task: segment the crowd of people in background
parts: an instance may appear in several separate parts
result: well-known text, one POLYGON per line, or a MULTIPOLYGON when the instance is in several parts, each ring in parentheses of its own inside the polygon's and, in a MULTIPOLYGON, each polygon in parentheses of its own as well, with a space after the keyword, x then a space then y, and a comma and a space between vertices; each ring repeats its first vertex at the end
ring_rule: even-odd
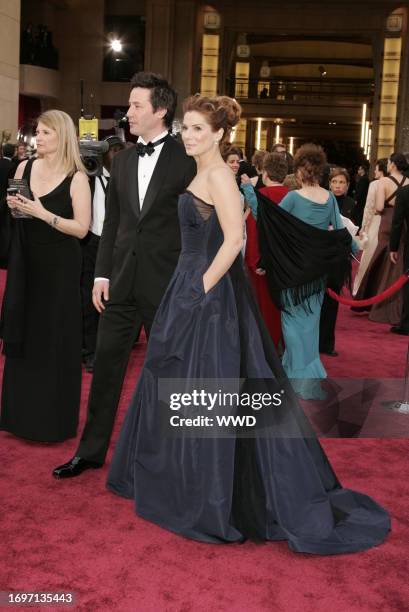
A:
MULTIPOLYGON (((371 181, 369 163, 364 161, 359 165, 356 175, 351 177, 347 169, 326 163, 321 172, 320 185, 331 192, 337 201, 339 213, 356 227, 356 244, 361 252, 360 261, 355 274, 352 293, 357 300, 374 296, 391 284, 403 271, 403 256, 404 240, 400 241, 399 256, 395 265, 389 258, 389 240, 396 194, 407 182, 408 164, 404 154, 393 154, 390 159, 380 159, 376 161, 371 181)), ((280 315, 270 298, 261 264, 257 243, 257 215, 250 189, 267 195, 275 204, 279 204, 286 193, 300 188, 299 180, 294 172, 294 158, 282 143, 276 143, 270 152, 256 149, 250 162, 246 160, 242 150, 235 145, 225 144, 221 152, 224 160, 231 169, 242 192, 246 218, 246 245, 243 253, 258 299, 260 308, 276 346, 283 352, 285 345, 282 335, 280 315)), ((103 217, 103 205, 97 203, 98 199, 104 199, 112 155, 127 145, 114 136, 107 139, 110 144, 109 152, 104 158, 103 176, 90 179, 94 203, 92 227, 83 244, 83 266, 82 285, 84 322, 83 358, 87 370, 92 373, 98 317, 90 299, 85 298, 91 287, 99 237, 102 231, 103 217)), ((0 160, 0 197, 4 199, 9 178, 14 175, 19 163, 37 155, 23 141, 16 145, 4 143, 0 160)), ((404 292, 400 292, 381 305, 363 309, 356 306, 356 312, 369 311, 369 319, 390 324, 396 333, 409 333, 409 324, 400 325, 404 292)), ((335 356, 335 328, 338 304, 325 295, 321 313, 319 344, 321 352, 335 356)))
MULTIPOLYGON (((407 157, 401 153, 395 153, 388 158, 377 160, 371 174, 369 162, 365 159, 359 165, 354 176, 345 168, 328 163, 321 169, 320 185, 331 192, 335 197, 343 223, 354 236, 354 253, 359 259, 356 266, 352 294, 358 300, 376 296, 389 286, 402 274, 404 267, 405 225, 401 231, 401 239, 395 262, 391 260, 389 240, 393 221, 395 199, 409 182, 409 165, 407 157)), ((263 287, 263 271, 257 244, 256 220, 257 214, 252 195, 253 190, 262 192, 273 186, 286 190, 276 194, 270 199, 278 205, 286 191, 300 190, 300 181, 294 172, 294 158, 282 143, 276 143, 272 148, 271 153, 256 149, 250 163, 246 160, 242 150, 234 145, 225 147, 223 157, 236 176, 237 181, 252 212, 246 221, 247 241, 245 258, 265 321, 275 343, 282 351, 284 346, 279 318, 275 316, 274 306, 268 296, 267 286, 263 287), (271 155, 278 155, 286 167, 282 177, 283 168, 278 169, 278 158, 271 155), (277 167, 273 171, 272 164, 277 167)), ((409 317, 401 316, 404 309, 403 301, 406 294, 406 289, 381 303, 370 307, 352 307, 355 312, 368 312, 370 320, 390 324, 393 333, 409 334, 409 317)), ((335 347, 335 329, 338 310, 338 303, 325 295, 322 305, 319 336, 320 352, 337 357, 335 347)), ((406 310, 409 314, 409 300, 406 310)))
MULTIPOLYGON (((394 206, 409 184, 408 162, 404 154, 395 153, 388 159, 377 159, 371 181, 369 162, 362 161, 355 176, 351 176, 346 168, 329 163, 321 147, 312 144, 302 145, 293 157, 282 143, 276 143, 270 151, 256 150, 249 162, 240 148, 226 141, 221 147, 222 158, 233 173, 241 193, 245 230, 242 253, 261 313, 288 375, 294 379, 323 379, 326 375, 318 353, 337 356, 334 338, 339 305, 322 290, 309 300, 308 309, 303 305, 287 307, 282 313, 272 298, 267 281, 268 271, 260 251, 258 227, 258 205, 260 197, 274 206, 278 206, 314 227, 339 229, 346 226, 353 236, 352 250, 357 259, 352 295, 358 300, 373 297, 393 283, 402 273, 406 265, 406 231, 403 212, 395 224, 394 243, 395 251, 391 254, 390 240, 394 219, 394 206)), ((87 372, 93 372, 99 315, 91 299, 97 254, 105 217, 105 203, 113 156, 128 146, 116 136, 108 136, 109 151, 103 156, 103 175, 90 178, 91 196, 91 221, 88 232, 81 239, 82 262, 80 277, 80 288, 82 307, 82 358, 87 372)), ((382 303, 368 308, 352 307, 356 312, 369 311, 370 320, 391 324, 391 332, 409 335, 409 292, 406 288, 382 303)), ((31 151, 23 141, 15 145, 9 143, 3 144, 0 162, 0 199, 4 202, 9 179, 24 166, 31 169, 33 162, 41 155, 41 151, 31 151), (20 164, 29 160, 29 165, 20 164)), ((299 393, 305 397, 317 397, 317 391, 300 386, 299 393)), ((0 261, 4 264, 5 254, 0 252, 0 261)), ((135 342, 140 332, 137 328, 134 338, 135 342)), ((30 39, 30 26, 25 41, 30 39)), ((6 371, 6 384, 10 374, 6 371)), ((1 212, 4 218, 4 205, 1 212)))
MULTIPOLYGON (((366 171, 358 179, 359 198, 353 204, 347 195, 350 179, 344 168, 331 166, 322 147, 310 142, 300 146, 293 157, 280 142, 270 151, 256 151, 249 163, 240 149, 230 144, 231 133, 243 111, 232 97, 189 96, 183 104, 182 144, 170 134, 176 106, 176 93, 162 76, 143 71, 132 78, 128 116, 130 132, 139 139, 131 148, 115 136, 109 137, 101 176, 88 180, 73 120, 62 110, 48 110, 40 115, 36 129, 36 154, 27 160, 22 146, 16 170, 10 145, 3 147, 5 174, 0 215, 9 219, 11 237, 6 254, 7 274, 0 324, 5 360, 2 387, 0 428, 21 438, 42 442, 62 442, 77 435, 81 392, 81 348, 87 370, 93 372, 86 423, 74 456, 51 472, 56 479, 72 478, 104 466, 129 358, 141 325, 148 339, 145 360, 115 449, 107 480, 109 490, 135 501, 136 512, 147 520, 187 537, 208 542, 287 539, 292 550, 322 554, 356 552, 382 543, 390 528, 389 514, 368 496, 342 488, 297 400, 324 400, 327 396, 321 381, 327 376, 319 351, 334 355, 337 310, 327 298, 326 287, 339 291, 351 277, 351 254, 359 251, 358 233, 366 212, 362 193, 370 188, 366 171), (269 414, 273 435, 248 438, 209 437, 198 446, 195 436, 165 436, 160 423, 164 412, 157 385, 162 380, 256 380, 272 392, 278 381, 284 398, 269 414), (279 487, 271 471, 272 458, 280 470, 279 487)), ((382 216, 374 258, 379 253, 383 268, 398 265, 403 256, 399 250, 407 206, 398 219, 390 213, 409 183, 405 156, 396 153, 389 158, 386 178, 379 178, 374 208, 382 216), (387 240, 394 223, 394 251, 387 240)), ((359 287, 370 286, 365 281, 373 263, 371 259, 359 287)))

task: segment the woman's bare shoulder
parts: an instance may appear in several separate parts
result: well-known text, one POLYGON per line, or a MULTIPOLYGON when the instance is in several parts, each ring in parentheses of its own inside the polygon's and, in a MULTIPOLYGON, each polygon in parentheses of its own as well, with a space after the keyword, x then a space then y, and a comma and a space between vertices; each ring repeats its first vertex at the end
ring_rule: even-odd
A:
POLYGON ((89 184, 89 180, 88 175, 84 172, 79 170, 74 173, 72 181, 74 184, 79 186, 84 185, 84 186, 89 184))
POLYGON ((218 164, 209 169, 207 175, 207 179, 210 184, 217 184, 229 179, 229 182, 231 182, 233 178, 233 174, 230 168, 225 164, 218 164))
POLYGON ((386 177, 382 177, 379 179, 378 180, 379 187, 388 188, 389 186, 391 189, 394 185, 394 181, 390 178, 387 175, 386 177))

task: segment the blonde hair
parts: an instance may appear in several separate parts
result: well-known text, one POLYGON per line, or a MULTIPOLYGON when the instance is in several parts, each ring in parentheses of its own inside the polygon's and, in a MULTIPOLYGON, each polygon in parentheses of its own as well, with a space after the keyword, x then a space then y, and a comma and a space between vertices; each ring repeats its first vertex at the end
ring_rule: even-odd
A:
POLYGON ((56 159, 56 163, 61 172, 67 175, 72 175, 77 171, 85 172, 85 168, 81 159, 76 131, 73 121, 69 115, 63 111, 52 109, 41 114, 37 120, 56 132, 58 139, 58 145, 56 159))

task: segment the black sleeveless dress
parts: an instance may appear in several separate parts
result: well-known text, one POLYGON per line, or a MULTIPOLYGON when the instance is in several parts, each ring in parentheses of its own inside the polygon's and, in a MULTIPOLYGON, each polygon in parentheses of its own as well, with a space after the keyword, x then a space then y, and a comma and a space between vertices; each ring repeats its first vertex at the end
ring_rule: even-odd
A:
MULTIPOLYGON (((62 233, 38 219, 19 219, 15 224, 24 224, 20 228, 24 237, 21 247, 25 280, 22 325, 22 349, 20 355, 12 356, 6 354, 2 388, 0 428, 21 437, 37 441, 58 442, 76 436, 80 402, 81 380, 81 316, 80 283, 81 253, 78 239, 62 233)), ((46 209, 64 218, 74 218, 70 193, 71 177, 66 177, 61 184, 40 199, 46 209)), ((16 275, 20 272, 9 265, 6 292, 10 292, 17 282, 16 275)), ((29 184, 33 160, 29 160, 25 168, 24 175, 29 184)))

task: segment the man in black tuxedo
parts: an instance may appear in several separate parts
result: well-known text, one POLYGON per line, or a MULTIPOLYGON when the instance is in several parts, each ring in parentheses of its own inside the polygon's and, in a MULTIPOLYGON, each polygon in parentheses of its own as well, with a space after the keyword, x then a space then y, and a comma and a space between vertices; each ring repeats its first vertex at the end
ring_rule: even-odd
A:
MULTIPOLYGON (((389 244, 391 261, 396 264, 398 260, 398 253, 399 245, 404 224, 406 221, 406 229, 409 233, 409 186, 400 188, 397 193, 393 217, 389 244)), ((403 304, 400 325, 391 327, 391 332, 403 335, 409 335, 409 281, 403 286, 403 304)), ((409 265, 409 235, 407 232, 406 237, 406 241, 404 249, 404 269, 408 271, 409 265)))
POLYGON ((93 298, 94 305, 102 314, 99 324, 93 378, 88 405, 87 422, 75 457, 65 464, 55 469, 53 475, 58 478, 76 477, 86 469, 101 467, 104 462, 112 431, 123 382, 136 330, 142 323, 148 335, 157 309, 176 266, 180 250, 180 233, 177 212, 178 197, 191 182, 196 172, 195 162, 187 156, 182 145, 169 135, 176 107, 176 93, 160 75, 142 72, 133 76, 127 115, 131 133, 139 137, 137 145, 118 153, 113 159, 106 206, 106 212, 96 265, 93 298))

